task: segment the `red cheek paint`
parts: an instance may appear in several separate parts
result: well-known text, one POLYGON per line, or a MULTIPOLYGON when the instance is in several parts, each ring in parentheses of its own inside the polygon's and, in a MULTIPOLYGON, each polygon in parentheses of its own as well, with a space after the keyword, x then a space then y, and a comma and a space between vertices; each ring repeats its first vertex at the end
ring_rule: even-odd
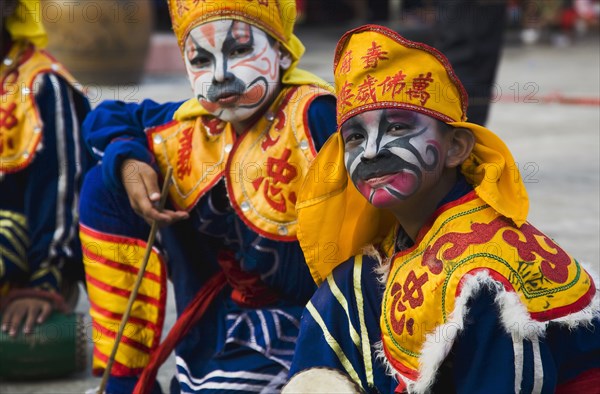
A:
POLYGON ((250 88, 241 98, 238 105, 250 106, 254 105, 260 102, 266 93, 266 87, 261 83, 257 83, 250 88))
POLYGON ((418 178, 413 172, 403 171, 396 174, 390 179, 389 186, 403 196, 407 196, 415 192, 417 188, 418 184, 418 178))
POLYGON ((190 73, 194 76, 194 80, 196 80, 202 76, 210 72, 208 71, 193 71, 190 73))
POLYGON ((374 178, 364 181, 357 182, 357 187, 360 193, 371 202, 374 206, 381 207, 387 207, 398 202, 399 198, 390 192, 390 190, 402 196, 407 197, 415 192, 419 183, 417 175, 409 171, 400 171, 400 172, 380 177, 374 178))

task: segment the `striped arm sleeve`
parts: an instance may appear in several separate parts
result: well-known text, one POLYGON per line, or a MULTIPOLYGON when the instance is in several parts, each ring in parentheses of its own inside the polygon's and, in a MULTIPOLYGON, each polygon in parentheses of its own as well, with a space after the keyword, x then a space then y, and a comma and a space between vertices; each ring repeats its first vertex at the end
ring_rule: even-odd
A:
POLYGON ((80 132, 80 125, 89 108, 87 100, 72 88, 61 78, 53 74, 44 74, 38 78, 36 86, 36 102, 44 125, 42 146, 28 170, 25 197, 25 214, 28 219, 29 232, 31 244, 27 256, 30 269, 30 286, 52 291, 60 288, 64 273, 71 275, 76 271, 83 273, 80 245, 77 232, 79 192, 83 175, 92 162, 82 143, 80 132))
POLYGON ((320 287, 307 305, 302 317, 300 332, 292 365, 290 376, 307 369, 319 367, 325 367, 337 369, 346 375, 366 392, 393 392, 392 378, 386 375, 383 367, 376 358, 376 345, 380 340, 379 319, 382 289, 373 270, 377 263, 366 256, 358 256, 337 267, 320 287))

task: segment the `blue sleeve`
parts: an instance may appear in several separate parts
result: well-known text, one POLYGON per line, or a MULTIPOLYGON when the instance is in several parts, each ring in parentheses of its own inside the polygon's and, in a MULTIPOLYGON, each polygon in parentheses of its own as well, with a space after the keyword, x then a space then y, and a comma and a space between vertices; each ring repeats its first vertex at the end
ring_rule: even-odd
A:
POLYGON ((103 180, 108 187, 115 191, 122 190, 122 186, 120 178, 120 165, 124 159, 129 158, 140 160, 150 164, 154 164, 154 159, 147 145, 145 129, 166 123, 172 119, 174 113, 182 103, 173 103, 159 104, 150 100, 145 100, 140 103, 127 103, 120 101, 106 101, 101 104, 89 114, 84 123, 83 128, 85 142, 95 156, 102 161, 103 180))
POLYGON ((308 111, 308 115, 309 129, 314 142, 316 150, 319 151, 323 145, 332 134, 335 133, 337 127, 336 112, 336 100, 334 96, 330 95, 324 95, 316 98, 310 105, 308 111))
POLYGON ((27 250, 27 257, 30 274, 29 286, 42 288, 46 290, 58 290, 65 276, 78 280, 83 272, 81 253, 78 234, 77 205, 83 176, 93 163, 93 159, 88 153, 83 144, 80 127, 83 119, 89 111, 89 102, 57 75, 47 74, 41 78, 35 98, 44 127, 42 137, 43 148, 37 152, 33 161, 27 169, 27 173, 24 196, 24 214, 27 219, 30 245, 27 250))
POLYGON ((600 370, 600 318, 596 312, 596 317, 588 324, 579 324, 576 328, 571 328, 566 325, 553 322, 549 324, 545 341, 550 349, 555 363, 557 367, 557 380, 559 385, 567 383, 577 379, 579 375, 593 369, 600 370))
POLYGON ((465 327, 458 337, 452 349, 454 381, 457 393, 488 393, 492 392, 505 393, 515 392, 515 355, 511 336, 503 329, 500 319, 497 306, 494 302, 494 298, 491 292, 485 289, 468 303, 469 312, 465 318, 465 327))
POLYGON ((367 393, 393 393, 397 384, 392 377, 386 375, 384 367, 377 358, 375 350, 376 345, 381 339, 379 320, 383 290, 382 286, 378 281, 374 269, 378 264, 375 260, 363 256, 351 259, 338 266, 327 279, 317 290, 306 307, 302 315, 298 340, 289 376, 310 368, 325 367, 336 369, 345 374, 367 393))
MULTIPOLYGON (((469 310, 463 332, 459 336, 452 349, 453 373, 457 393, 523 392, 554 393, 557 387, 584 372, 600 367, 600 321, 597 317, 590 323, 585 323, 570 328, 565 324, 549 322, 545 336, 537 336, 533 332, 526 338, 519 338, 508 333, 501 323, 497 305, 494 301, 494 296, 489 290, 485 290, 468 303, 469 310)), ((527 321, 521 329, 527 333, 527 321)))

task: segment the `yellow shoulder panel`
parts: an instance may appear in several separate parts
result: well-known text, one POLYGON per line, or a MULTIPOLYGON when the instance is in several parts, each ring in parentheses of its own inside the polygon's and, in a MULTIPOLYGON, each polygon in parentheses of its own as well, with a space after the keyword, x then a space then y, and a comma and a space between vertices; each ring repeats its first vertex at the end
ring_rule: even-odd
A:
POLYGON ((194 120, 182 121, 172 121, 166 124, 147 130, 148 140, 150 149, 154 154, 162 174, 166 174, 168 168, 173 168, 173 182, 169 189, 170 198, 177 208, 187 210, 192 209, 199 199, 223 177, 227 161, 235 140, 235 135, 229 125, 211 128, 211 124, 206 125, 200 116, 194 120))
POLYGON ((432 225, 420 233, 416 246, 394 257, 385 291, 381 319, 382 335, 386 351, 397 369, 412 378, 418 369, 418 362, 425 337, 439 326, 446 323, 454 310, 457 297, 460 293, 465 278, 482 271, 486 272, 493 280, 501 284, 507 292, 515 292, 533 320, 547 321, 579 311, 590 303, 595 292, 595 286, 590 276, 580 265, 550 238, 528 223, 518 228, 476 196, 474 191, 441 212, 432 225))
POLYGON ((0 174, 17 172, 27 167, 33 159, 42 137, 43 126, 35 100, 36 85, 34 86, 36 77, 42 73, 53 73, 59 75, 75 87, 75 79, 65 70, 63 66, 43 51, 37 50, 30 44, 25 42, 16 42, 11 49, 4 63, 0 65, 0 98, 2 105, 0 109, 0 174))

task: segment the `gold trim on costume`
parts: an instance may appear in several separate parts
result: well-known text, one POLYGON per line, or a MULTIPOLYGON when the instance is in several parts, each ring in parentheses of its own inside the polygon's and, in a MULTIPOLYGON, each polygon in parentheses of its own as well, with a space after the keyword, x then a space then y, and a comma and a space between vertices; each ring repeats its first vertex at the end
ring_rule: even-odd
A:
POLYGON ((52 73, 58 75, 75 87, 75 80, 62 66, 43 51, 35 48, 31 43, 23 40, 15 42, 11 48, 7 57, 0 65, 1 100, 2 104, 0 112, 0 174, 17 172, 27 167, 33 159, 37 150, 41 147, 40 143, 42 139, 43 125, 35 100, 36 88, 36 78, 43 73, 52 73))
POLYGON ((364 303, 361 279, 362 272, 363 256, 359 254, 354 261, 354 283, 353 283, 357 306, 361 330, 362 350, 367 381, 368 386, 374 386, 374 381, 372 363, 370 342, 368 337, 368 333, 365 321, 364 310, 364 303))
POLYGON ((337 341, 331 334, 327 328, 325 323, 312 303, 313 302, 309 302, 306 306, 307 310, 320 327, 323 332, 325 339, 327 343, 337 356, 346 371, 351 378, 355 382, 362 387, 360 379, 357 373, 352 364, 347 357, 344 352, 342 348, 337 341))

